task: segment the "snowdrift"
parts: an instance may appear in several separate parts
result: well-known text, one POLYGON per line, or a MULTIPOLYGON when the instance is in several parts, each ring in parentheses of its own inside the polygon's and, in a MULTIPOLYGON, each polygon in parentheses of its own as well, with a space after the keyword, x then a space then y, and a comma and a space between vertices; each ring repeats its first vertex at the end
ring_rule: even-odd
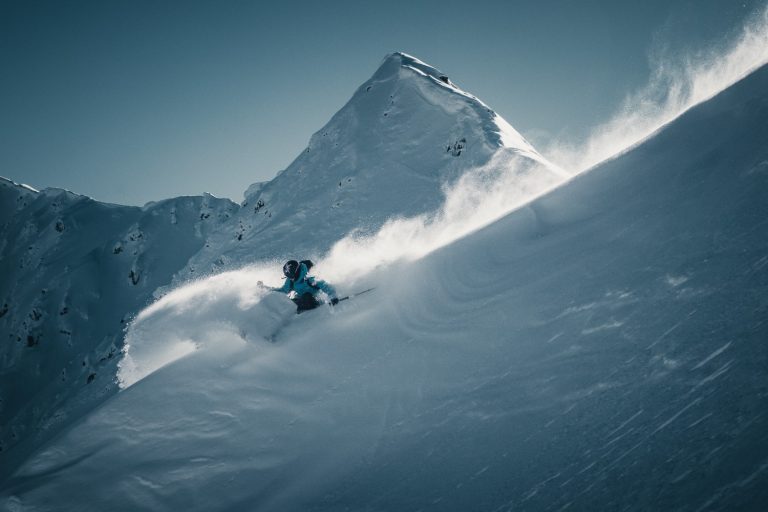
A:
MULTIPOLYGON (((257 299, 247 299, 245 309, 232 308, 237 292, 225 292, 228 325, 216 333, 226 350, 197 350, 136 382, 35 455, 1 487, 4 507, 14 510, 152 510, 760 510, 768 500, 768 398, 767 361, 768 221, 768 68, 764 67, 704 104, 694 108, 645 143, 486 227, 415 261, 404 261, 374 273, 377 290, 334 309, 322 309, 291 319, 271 344, 255 338, 244 342, 231 326, 249 325, 257 299)), ((155 311, 166 320, 141 335, 148 347, 205 327, 206 339, 214 335, 203 307, 183 308, 183 301, 155 311)))

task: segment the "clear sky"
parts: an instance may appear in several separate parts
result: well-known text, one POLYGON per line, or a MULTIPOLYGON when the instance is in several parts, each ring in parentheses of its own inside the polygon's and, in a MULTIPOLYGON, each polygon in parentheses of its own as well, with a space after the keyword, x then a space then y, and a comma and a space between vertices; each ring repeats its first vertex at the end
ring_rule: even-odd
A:
POLYGON ((391 51, 405 51, 444 71, 458 85, 486 102, 536 145, 554 137, 581 138, 618 108, 624 96, 648 82, 653 55, 689 53, 735 34, 746 16, 765 5, 765 0, 516 0, 306 1, 160 1, 126 0, 68 1, 0 0, 0 175, 41 188, 59 186, 109 202, 140 205, 151 200, 208 192, 238 201, 250 183, 269 179, 293 160, 306 145, 311 134, 321 128, 391 51))

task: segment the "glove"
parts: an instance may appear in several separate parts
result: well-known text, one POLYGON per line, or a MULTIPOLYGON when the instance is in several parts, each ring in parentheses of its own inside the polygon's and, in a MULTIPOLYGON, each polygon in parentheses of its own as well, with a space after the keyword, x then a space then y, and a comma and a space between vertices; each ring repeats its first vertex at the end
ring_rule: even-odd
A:
POLYGON ((330 304, 333 306, 337 305, 339 303, 339 299, 335 297, 331 299, 330 304))

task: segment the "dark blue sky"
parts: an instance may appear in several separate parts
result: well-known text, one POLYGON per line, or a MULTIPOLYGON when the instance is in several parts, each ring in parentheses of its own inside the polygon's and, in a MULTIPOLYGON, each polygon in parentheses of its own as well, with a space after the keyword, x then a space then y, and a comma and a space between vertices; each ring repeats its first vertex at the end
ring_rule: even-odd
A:
POLYGON ((410 53, 447 73, 457 85, 481 98, 535 143, 551 137, 582 137, 617 108, 626 94, 646 83, 650 74, 649 54, 690 52, 737 33, 745 17, 765 4, 765 0, 511 1, 420 1, 379 3, 358 1, 284 2, 29 1, 0 1, 0 175, 38 187, 59 186, 106 201, 132 204, 206 191, 239 201, 249 183, 269 179, 290 163, 363 81, 367 80, 387 53, 398 50, 410 53))

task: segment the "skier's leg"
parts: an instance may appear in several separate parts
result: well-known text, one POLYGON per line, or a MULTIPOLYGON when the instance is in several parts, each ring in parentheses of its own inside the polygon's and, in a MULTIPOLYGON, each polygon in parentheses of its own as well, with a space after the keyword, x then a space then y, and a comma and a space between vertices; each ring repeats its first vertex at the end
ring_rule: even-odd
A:
POLYGON ((307 292, 298 297, 293 300, 297 307, 297 315, 304 311, 310 310, 316 308, 320 303, 312 294, 307 292))

